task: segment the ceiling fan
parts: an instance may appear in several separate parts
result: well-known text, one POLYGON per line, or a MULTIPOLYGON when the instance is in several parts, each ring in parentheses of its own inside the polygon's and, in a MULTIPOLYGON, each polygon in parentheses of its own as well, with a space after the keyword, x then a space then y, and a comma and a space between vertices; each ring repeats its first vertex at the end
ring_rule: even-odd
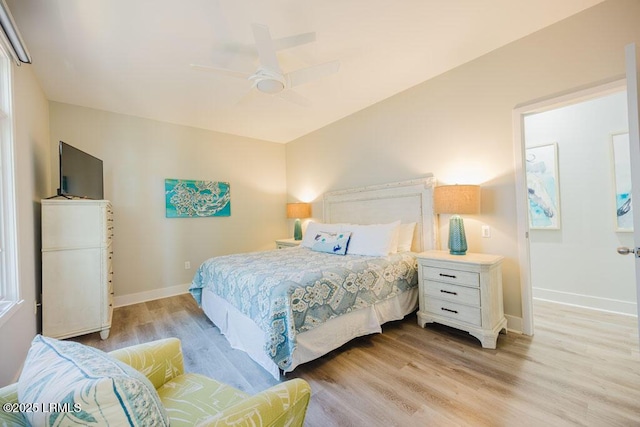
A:
POLYGON ((190 64, 192 68, 237 78, 245 79, 251 81, 254 88, 263 93, 274 95, 300 105, 309 105, 309 101, 290 89, 327 76, 336 73, 339 69, 340 61, 333 61, 304 68, 287 73, 283 73, 276 56, 277 51, 315 41, 315 33, 306 33, 279 39, 272 40, 268 26, 260 24, 252 24, 252 28, 260 64, 256 71, 252 73, 204 65, 190 64))

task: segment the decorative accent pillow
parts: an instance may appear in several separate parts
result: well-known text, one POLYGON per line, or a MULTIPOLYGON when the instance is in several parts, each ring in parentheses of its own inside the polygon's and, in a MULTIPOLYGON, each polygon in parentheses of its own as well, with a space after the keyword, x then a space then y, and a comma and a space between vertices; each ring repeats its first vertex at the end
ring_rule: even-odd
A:
POLYGON ((18 384, 18 398, 21 403, 37 404, 39 411, 22 413, 31 425, 46 426, 63 425, 114 426, 118 425, 135 426, 169 426, 169 421, 165 410, 154 387, 143 374, 97 349, 73 342, 63 341, 37 335, 32 342, 18 384))
POLYGON ((315 242, 311 248, 312 250, 322 252, 344 255, 346 254, 351 234, 350 232, 329 232, 321 231, 316 234, 315 242))
POLYGON ((398 236, 400 221, 396 221, 388 224, 360 225, 351 225, 351 237, 347 251, 348 254, 376 256, 385 256, 397 252, 398 240, 398 236))
POLYGON ((319 232, 337 232, 344 231, 347 224, 325 224, 311 221, 307 225, 307 227, 300 246, 310 248, 312 248, 315 243, 319 232))
POLYGON ((416 226, 415 222, 405 224, 399 224, 399 238, 397 252, 404 252, 411 251, 414 234, 414 230, 416 226))

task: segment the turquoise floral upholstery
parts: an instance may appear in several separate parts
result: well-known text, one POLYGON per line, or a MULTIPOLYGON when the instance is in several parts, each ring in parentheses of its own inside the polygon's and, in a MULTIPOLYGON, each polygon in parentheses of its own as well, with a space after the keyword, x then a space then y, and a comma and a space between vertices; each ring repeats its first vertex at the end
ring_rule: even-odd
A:
MULTIPOLYGON (((156 389, 159 400, 168 417, 171 426, 242 426, 246 425, 282 427, 287 426, 302 426, 310 397, 310 388, 306 380, 296 379, 284 382, 252 396, 213 379, 197 374, 185 374, 180 340, 171 338, 125 348, 109 353, 109 357, 118 363, 122 362, 145 376, 146 381, 156 389)), ((28 425, 22 414, 0 411, 0 426, 24 426, 28 425)), ((0 389, 0 403, 17 403, 20 385, 16 383, 0 389)), ((81 425, 106 425, 103 423, 87 423, 81 425)), ((117 425, 110 420, 109 425, 117 425)))

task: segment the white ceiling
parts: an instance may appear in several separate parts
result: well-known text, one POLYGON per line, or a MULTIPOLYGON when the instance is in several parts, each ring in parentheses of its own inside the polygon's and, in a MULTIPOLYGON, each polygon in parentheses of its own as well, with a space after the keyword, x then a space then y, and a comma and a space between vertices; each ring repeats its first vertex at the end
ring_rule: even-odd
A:
POLYGON ((46 95, 50 100, 271 141, 286 143, 598 3, 603 0, 219 0, 6 0, 33 59, 32 65, 46 95), (304 107, 251 90, 250 82, 192 69, 189 64, 215 65, 254 72, 258 58, 247 49, 238 49, 238 44, 253 45, 252 22, 268 25, 274 39, 314 31, 317 36, 317 42, 278 52, 278 58, 284 72, 336 59, 342 62, 338 73, 296 88, 296 92, 310 100, 311 106, 304 107), (235 46, 235 54, 226 53, 229 46, 235 46))

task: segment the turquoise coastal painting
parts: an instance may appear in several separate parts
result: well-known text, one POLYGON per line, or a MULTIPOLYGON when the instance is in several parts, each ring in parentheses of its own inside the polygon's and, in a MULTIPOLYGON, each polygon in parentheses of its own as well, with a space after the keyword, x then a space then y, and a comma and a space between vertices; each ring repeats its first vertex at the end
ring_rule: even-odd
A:
POLYGON ((629 145, 629 135, 627 131, 623 133, 613 134, 611 137, 612 144, 614 180, 616 231, 629 232, 633 231, 633 219, 631 193, 631 167, 629 145))
POLYGON ((531 229, 560 229, 560 200, 558 166, 558 154, 557 142, 549 144, 526 148, 526 174, 529 205, 529 223, 531 229))
POLYGON ((230 216, 231 212, 230 201, 230 186, 228 182, 208 181, 173 179, 165 179, 166 218, 173 218, 216 217, 230 216))

